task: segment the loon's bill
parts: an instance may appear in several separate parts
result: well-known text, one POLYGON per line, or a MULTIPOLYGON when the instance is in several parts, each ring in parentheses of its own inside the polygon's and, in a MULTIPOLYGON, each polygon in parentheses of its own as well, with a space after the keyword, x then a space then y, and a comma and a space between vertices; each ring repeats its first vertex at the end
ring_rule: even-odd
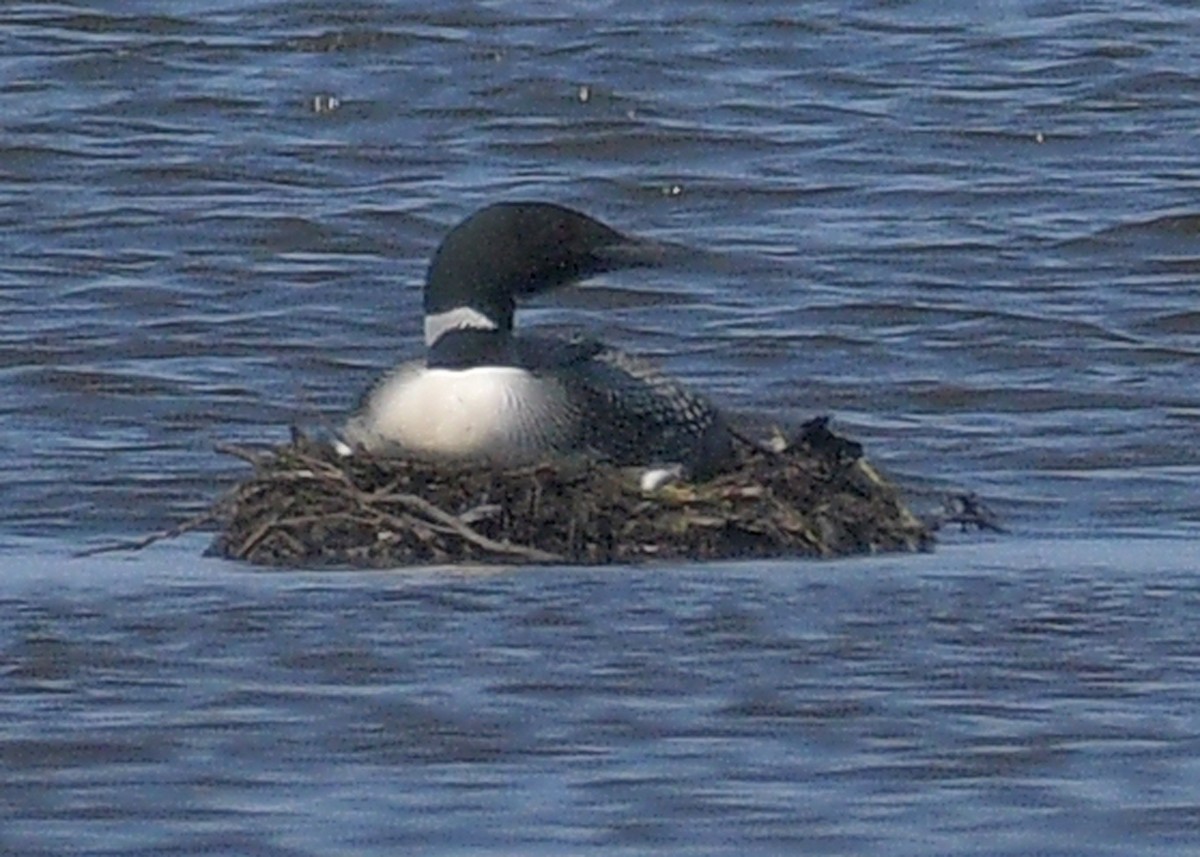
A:
POLYGON ((452 228, 433 255, 424 289, 426 359, 397 366, 368 392, 359 411, 347 421, 342 434, 349 445, 374 453, 444 460, 486 461, 513 467, 564 454, 597 454, 621 466, 680 466, 696 477, 719 471, 732 455, 732 437, 721 414, 706 400, 639 360, 588 338, 563 339, 514 333, 517 301, 606 271, 663 264, 663 245, 625 235, 575 210, 549 203, 517 202, 489 205, 452 228))

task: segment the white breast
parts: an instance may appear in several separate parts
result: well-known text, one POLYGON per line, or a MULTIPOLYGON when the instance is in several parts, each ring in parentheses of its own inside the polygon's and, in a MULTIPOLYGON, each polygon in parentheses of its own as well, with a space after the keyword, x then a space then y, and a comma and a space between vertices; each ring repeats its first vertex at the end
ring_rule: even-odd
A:
POLYGON ((459 370, 430 369, 419 363, 400 366, 373 391, 362 411, 347 423, 344 433, 349 442, 373 452, 408 453, 424 457, 487 458, 510 464, 526 463, 567 442, 571 431, 565 399, 557 386, 522 369, 511 367, 479 367, 459 370))

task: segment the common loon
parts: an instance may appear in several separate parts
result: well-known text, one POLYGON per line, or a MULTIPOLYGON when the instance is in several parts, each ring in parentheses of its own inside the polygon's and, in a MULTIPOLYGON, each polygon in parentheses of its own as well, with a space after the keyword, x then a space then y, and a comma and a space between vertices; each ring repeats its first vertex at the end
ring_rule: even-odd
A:
POLYGON ((564 339, 513 333, 517 301, 609 270, 662 264, 664 246, 625 235, 579 212, 548 202, 514 202, 489 205, 452 228, 433 255, 424 289, 425 360, 401 364, 368 391, 358 412, 347 421, 342 435, 350 445, 370 452, 456 460, 485 460, 510 467, 533 463, 553 454, 596 453, 618 465, 679 466, 692 476, 703 477, 718 471, 731 455, 732 439, 723 417, 710 403, 637 359, 588 338, 564 339))

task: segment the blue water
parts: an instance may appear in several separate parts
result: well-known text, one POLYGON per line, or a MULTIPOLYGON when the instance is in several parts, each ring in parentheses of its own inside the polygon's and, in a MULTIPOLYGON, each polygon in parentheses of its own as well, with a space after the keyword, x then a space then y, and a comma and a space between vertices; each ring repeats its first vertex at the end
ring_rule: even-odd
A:
POLYGON ((0 797, 7 816, 0 842, 12 854, 647 853, 1184 854, 1196 847, 1200 644, 1193 632, 1200 594, 1190 560, 1146 560, 1154 541, 1027 539, 1004 546, 954 546, 933 554, 861 562, 732 564, 671 568, 436 570, 402 573, 257 573, 193 557, 203 540, 189 539, 146 558, 69 561, 42 554, 5 582, 0 797))
POLYGON ((1192 2, 794 3, 310 3, 176 2, 9 3, 0 8, 0 731, 0 854, 632 853, 1193 854, 1200 846, 1197 567, 1200 563, 1200 160, 1200 16, 1192 2), (925 507, 949 490, 977 490, 1014 531, 1003 537, 948 533, 936 554, 839 562, 595 569, 424 570, 371 574, 266 573, 202 558, 203 535, 120 556, 72 559, 76 549, 139 536, 193 514, 245 473, 215 442, 284 440, 290 424, 334 423, 383 367, 419 352, 420 277, 440 234, 481 203, 536 197, 575 205, 626 231, 692 247, 695 260, 677 270, 616 273, 527 309, 522 325, 590 332, 656 361, 754 423, 828 414, 925 507))

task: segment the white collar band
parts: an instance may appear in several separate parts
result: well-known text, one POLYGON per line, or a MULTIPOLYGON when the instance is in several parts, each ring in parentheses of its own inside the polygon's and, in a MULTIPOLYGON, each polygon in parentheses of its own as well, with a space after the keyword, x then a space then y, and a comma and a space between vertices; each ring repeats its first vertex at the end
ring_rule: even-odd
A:
POLYGON ((425 341, 426 347, 431 347, 445 334, 453 330, 497 330, 500 326, 487 315, 467 306, 461 306, 444 312, 426 315, 424 321, 425 341))

